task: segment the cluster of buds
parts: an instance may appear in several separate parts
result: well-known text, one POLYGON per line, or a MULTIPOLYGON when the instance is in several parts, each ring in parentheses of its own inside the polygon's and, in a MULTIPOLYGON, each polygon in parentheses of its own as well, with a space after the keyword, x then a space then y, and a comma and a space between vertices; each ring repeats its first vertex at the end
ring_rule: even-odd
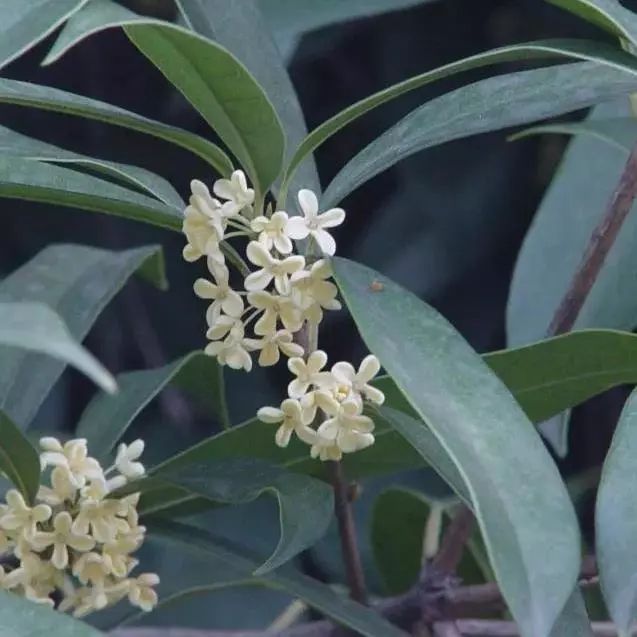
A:
POLYGON ((326 311, 341 309, 329 259, 336 252, 336 242, 328 230, 341 224, 345 218, 345 211, 337 207, 320 213, 317 197, 311 190, 303 189, 297 193, 301 216, 290 216, 282 209, 255 210, 255 194, 242 171, 236 170, 230 178, 214 181, 212 192, 199 180, 191 181, 191 195, 185 211, 183 230, 187 240, 183 253, 185 260, 193 262, 205 256, 210 278, 199 278, 194 285, 195 295, 210 302, 205 316, 208 324, 206 353, 215 357, 221 365, 250 372, 253 365, 252 354, 258 351, 258 365, 265 367, 277 364, 282 355, 288 358, 288 367, 296 377, 288 387, 289 395, 278 408, 262 407, 257 416, 265 422, 281 423, 274 438, 278 446, 287 446, 293 433, 310 446, 311 456, 325 460, 338 460, 343 455, 373 445, 373 421, 363 413, 365 400, 379 404, 383 402, 383 393, 368 384, 380 369, 379 361, 371 355, 363 360, 357 373, 348 362, 338 362, 326 371, 327 355, 322 351, 308 347, 307 339, 298 338, 299 332, 315 333, 326 311), (238 237, 246 240, 246 262, 239 256, 242 281, 241 288, 232 288, 230 271, 226 263, 227 241, 238 237), (299 241, 306 241, 305 254, 298 254, 299 241))
POLYGON ((138 523, 137 507, 139 493, 117 498, 111 492, 144 474, 144 467, 138 460, 145 446, 141 440, 119 446, 114 465, 104 470, 96 459, 89 456, 86 439, 74 439, 63 444, 54 437, 40 439, 42 476, 48 476, 48 484, 42 484, 31 506, 17 490, 8 490, 5 503, 0 506, 0 587, 36 602, 56 607, 63 612, 72 611, 75 616, 80 617, 114 604, 127 597, 132 604, 146 611, 152 610, 158 601, 153 587, 159 583, 158 575, 150 573, 131 576, 138 562, 132 555, 144 542, 145 528, 138 523))

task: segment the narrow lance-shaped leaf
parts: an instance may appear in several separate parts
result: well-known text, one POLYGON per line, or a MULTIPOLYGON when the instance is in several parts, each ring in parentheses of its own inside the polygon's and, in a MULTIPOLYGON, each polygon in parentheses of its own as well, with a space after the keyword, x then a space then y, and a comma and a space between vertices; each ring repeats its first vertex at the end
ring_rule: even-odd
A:
POLYGON ((0 103, 8 103, 78 116, 107 123, 151 135, 169 142, 190 151, 205 160, 222 175, 227 176, 232 170, 232 162, 220 148, 202 137, 185 130, 158 122, 110 104, 50 87, 2 78, 0 82, 0 103))
POLYGON ((637 392, 634 391, 629 398, 620 417, 603 469, 598 492, 595 515, 596 549, 602 591, 611 617, 616 624, 621 634, 627 634, 637 618, 637 584, 634 567, 636 555, 635 540, 637 529, 637 504, 634 496, 635 456, 637 452, 637 392))
POLYGON ((12 198, 42 202, 119 216, 173 230, 181 229, 183 217, 178 209, 151 198, 98 178, 66 168, 8 155, 0 155, 0 197, 12 198))
POLYGON ((4 302, 2 288, 0 284, 0 345, 16 348, 47 355, 73 366, 82 372, 108 393, 113 394, 117 389, 117 384, 110 372, 75 339, 62 319, 45 304, 34 302, 4 302))
MULTIPOLYGON (((386 278, 363 266, 339 258, 334 260, 335 277, 362 337, 453 460, 467 487, 498 583, 524 637, 547 637, 574 588, 580 563, 577 519, 560 475, 536 432, 505 386, 453 328, 430 307, 386 278), (382 290, 375 291, 374 281, 380 281, 382 290)), ((426 425, 416 422, 401 432, 418 451, 419 433, 426 425)))
POLYGON ((637 67, 637 60, 630 55, 610 46, 586 40, 549 40, 527 43, 499 48, 472 56, 415 76, 374 94, 350 106, 332 117, 311 132, 296 151, 286 170, 285 182, 288 183, 297 167, 304 157, 315 150, 334 134, 353 121, 371 110, 404 94, 433 82, 463 71, 499 63, 526 59, 567 58, 596 61, 601 67, 624 69, 633 73, 637 67))
MULTIPOLYGON (((155 487, 157 483, 166 483, 213 502, 235 504, 250 502, 263 494, 269 494, 276 497, 279 507, 281 535, 277 546, 271 556, 255 571, 257 575, 276 569, 296 555, 316 543, 324 534, 331 521, 333 508, 332 488, 323 482, 308 476, 290 472, 257 459, 238 458, 202 463, 194 463, 174 471, 166 469, 150 471, 150 478, 127 486, 126 491, 142 492, 146 489, 155 487)), ((147 523, 152 526, 152 517, 147 523)))
POLYGON ((168 181, 142 168, 135 166, 108 161, 83 155, 28 137, 10 129, 0 126, 0 154, 28 159, 81 166, 101 172, 114 177, 124 184, 140 188, 164 203, 181 211, 186 205, 177 192, 168 181))
MULTIPOLYGON (((193 30, 218 42, 234 54, 246 67, 262 87, 272 104, 282 124, 286 139, 286 150, 285 161, 289 160, 291 155, 307 134, 304 116, 295 90, 280 54, 258 5, 254 0, 235 0, 229 4, 226 0, 176 0, 182 13, 193 30)), ((309 188, 320 193, 320 185, 313 157, 309 156, 300 168, 291 189, 309 188)), ((318 7, 312 7, 311 12, 315 14, 318 7)))
MULTIPOLYGON (((160 286, 165 283, 161 253, 157 247, 133 249, 120 253, 74 245, 57 245, 46 248, 30 261, 0 282, 0 298, 4 301, 46 304, 64 320, 73 338, 79 341, 84 338, 99 314, 136 270, 160 286)), ((28 425, 65 367, 65 363, 37 354, 3 346, 0 350, 0 406, 22 429, 28 425)))
POLYGON ((285 140, 278 117, 263 90, 243 65, 228 51, 214 42, 173 25, 158 23, 141 24, 137 23, 123 27, 128 36, 137 47, 184 96, 203 117, 235 155, 250 176, 257 189, 263 194, 280 172, 284 152, 285 140))
POLYGON ((619 0, 547 0, 548 2, 564 9, 592 23, 618 37, 627 40, 637 47, 637 15, 624 7, 619 0))
POLYGON ((3 0, 2 7, 2 22, 0 26, 0 68, 5 66, 31 48, 38 42, 52 32, 70 16, 88 2, 87 0, 3 0))
MULTIPOLYGON (((560 336, 528 346, 484 355, 484 360, 503 380, 532 421, 539 422, 612 387, 627 383, 637 383, 637 335, 607 330, 588 330, 560 336)), ((399 421, 409 421, 419 417, 391 380, 386 376, 375 383, 385 392, 386 401, 379 413, 374 415, 376 442, 371 448, 344 457, 347 475, 354 479, 417 468, 431 463, 465 500, 469 499, 464 486, 455 476, 459 473, 428 429, 421 430, 428 444, 426 460, 394 429, 399 421)), ((270 426, 253 419, 228 431, 204 440, 190 448, 166 460, 161 466, 175 470, 191 463, 257 454, 260 458, 295 471, 326 478, 323 465, 309 460, 306 446, 293 440, 288 448, 282 449, 272 444, 273 431, 270 426)), ((143 495, 141 509, 150 512, 172 508, 176 502, 193 499, 177 489, 160 489, 143 495)))
MULTIPOLYGON (((285 592, 292 597, 302 599, 310 606, 328 617, 366 637, 407 637, 405 633, 395 627, 376 612, 346 598, 327 585, 317 581, 287 566, 258 576, 253 575, 259 564, 259 560, 234 547, 226 540, 218 538, 199 528, 170 521, 156 520, 148 533, 151 542, 172 551, 178 550, 199 564, 203 562, 207 568, 190 570, 191 584, 178 583, 170 588, 171 578, 163 578, 160 587, 160 607, 184 597, 230 585, 243 584, 264 586, 285 592)), ((139 619, 139 613, 132 613, 124 620, 128 623, 139 619)))
POLYGON ((40 463, 38 454, 31 444, 16 426, 4 413, 0 412, 0 472, 4 473, 17 489, 21 492, 28 503, 33 503, 39 487, 40 477, 40 463))
POLYGON ((99 394, 91 400, 82 415, 76 429, 76 436, 87 439, 92 455, 101 460, 105 459, 112 451, 118 441, 141 411, 169 384, 174 384, 178 387, 196 394, 211 407, 214 413, 218 413, 224 425, 228 426, 221 369, 214 358, 201 353, 195 352, 157 369, 134 371, 119 375, 117 379, 119 390, 115 396, 99 394))
POLYGON ((336 176, 325 193, 322 204, 328 206, 340 201, 351 192, 376 175, 416 152, 457 139, 539 120, 576 110, 629 93, 637 88, 634 73, 605 67, 596 63, 587 62, 520 72, 494 77, 468 85, 430 101, 413 111, 356 155, 336 176))

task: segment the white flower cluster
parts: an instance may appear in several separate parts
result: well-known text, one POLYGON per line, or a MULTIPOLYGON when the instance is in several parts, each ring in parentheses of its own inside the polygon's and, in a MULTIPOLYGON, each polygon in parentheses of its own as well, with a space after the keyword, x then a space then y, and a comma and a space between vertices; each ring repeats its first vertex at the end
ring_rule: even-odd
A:
POLYGON ((327 356, 322 350, 308 351, 293 337, 304 328, 316 328, 323 318, 324 311, 341 309, 328 258, 336 253, 336 242, 328 230, 341 224, 345 218, 344 209, 334 208, 320 213, 316 195, 308 189, 299 190, 298 201, 303 215, 290 217, 284 210, 254 211, 255 193, 248 185, 244 173, 237 169, 229 179, 218 179, 213 186, 213 195, 201 181, 191 181, 191 196, 185 212, 183 231, 188 241, 182 254, 188 262, 205 256, 211 279, 199 278, 194 285, 195 295, 210 301, 206 316, 208 325, 206 353, 217 358, 220 364, 248 371, 252 368, 252 352, 259 352, 258 365, 270 366, 279 362, 281 354, 288 357, 288 368, 297 377, 289 384, 289 396, 279 408, 263 407, 257 414, 262 421, 281 423, 275 438, 278 445, 287 446, 293 432, 311 447, 311 455, 326 460, 339 460, 343 454, 365 448, 374 442, 372 419, 363 415, 364 399, 380 404, 385 399, 381 392, 368 384, 381 368, 377 359, 370 355, 362 362, 358 372, 347 362, 336 363, 329 371, 322 371, 327 364, 327 356), (247 239, 246 258, 255 267, 244 275, 242 289, 232 288, 223 248, 224 242, 235 237, 247 239), (307 256, 294 253, 294 241, 308 240, 307 256))
POLYGON ((89 456, 86 439, 74 439, 63 444, 55 438, 47 437, 40 440, 41 451, 40 458, 43 475, 49 475, 49 483, 40 486, 35 503, 31 507, 17 490, 8 490, 5 504, 0 504, 0 588, 19 594, 33 601, 55 607, 55 599, 61 599, 57 608, 62 612, 71 611, 79 617, 113 604, 127 597, 132 604, 148 612, 157 604, 157 595, 153 588, 159 583, 158 575, 151 573, 130 576, 138 562, 132 555, 143 543, 146 528, 139 525, 137 513, 138 493, 119 498, 108 496, 113 490, 144 474, 144 467, 138 460, 145 446, 141 440, 119 446, 114 465, 104 471, 96 459, 89 456))

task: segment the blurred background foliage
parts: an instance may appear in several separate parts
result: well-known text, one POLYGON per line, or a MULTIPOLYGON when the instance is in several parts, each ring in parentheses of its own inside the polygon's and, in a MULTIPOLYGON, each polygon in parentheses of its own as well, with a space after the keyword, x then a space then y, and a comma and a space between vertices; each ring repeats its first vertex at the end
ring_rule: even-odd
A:
MULTIPOLYGON (((497 349, 505 346, 505 305, 515 259, 526 232, 568 141, 553 135, 510 143, 503 131, 442 145, 407 159, 354 192, 344 203, 349 218, 338 235, 339 253, 372 266, 414 291, 448 317, 479 352, 497 349)), ((512 43, 552 37, 605 37, 601 32, 539 0, 399 0, 402 10, 329 25, 319 11, 304 12, 294 0, 262 0, 290 69, 310 129, 354 101, 406 77, 474 53, 512 43), (298 34, 299 20, 311 31, 298 34)), ((9 273, 50 243, 79 243, 115 249, 158 243, 165 249, 170 290, 162 293, 133 279, 103 314, 89 337, 88 346, 113 372, 157 366, 204 345, 204 305, 192 294, 193 267, 181 260, 181 236, 115 218, 4 199, 0 255, 1 272, 9 273)), ((130 110, 207 135, 209 131, 200 118, 135 49, 118 28, 87 39, 51 67, 39 66, 52 41, 51 37, 4 70, 7 77, 48 85, 115 104, 130 110)), ((95 122, 0 105, 2 124, 28 135, 85 154, 141 165, 167 177, 184 196, 191 178, 212 180, 202 162, 157 140, 95 122)), ((152 616, 152 623, 245 628, 266 626, 290 600, 271 591, 228 590, 170 606, 152 616)), ((371 113, 329 140, 317 153, 319 171, 324 186, 353 154, 424 100, 495 72, 490 68, 421 89, 371 113)), ((169 388, 141 415, 131 436, 141 434, 150 440, 148 465, 152 454, 169 455, 219 428, 205 419, 179 394, 169 388)), ((621 405, 619 389, 575 410, 570 456, 560 464, 566 475, 596 466, 602 461, 621 405)), ((261 500, 253 505, 216 510, 200 521, 235 540, 266 551, 277 539, 276 510, 261 500)), ((69 370, 41 411, 37 426, 67 431, 94 392, 88 381, 69 370)), ((248 377, 236 372, 226 374, 229 402, 234 423, 252 416, 258 406, 275 401, 284 378, 255 372, 248 377)), ((373 574, 369 528, 375 496, 388 486, 401 484, 444 494, 444 487, 430 470, 366 482, 356 506, 367 571, 373 574)), ((318 579, 339 578, 340 557, 334 531, 298 561, 301 567, 318 579)), ((323 347, 343 359, 357 359, 363 349, 345 313, 339 313, 323 332, 323 347)), ((150 546, 146 565, 179 577, 204 565, 154 552, 150 546)), ((130 0, 124 3, 136 12, 171 20, 177 14, 171 0, 130 0)), ((585 526, 593 504, 582 501, 585 526)), ((372 576, 372 587, 383 593, 379 579, 372 576)), ((373 0, 358 3, 373 8, 373 0)), ((515 68, 499 66, 497 73, 515 68)), ((635 10, 637 3, 623 2, 635 10)))

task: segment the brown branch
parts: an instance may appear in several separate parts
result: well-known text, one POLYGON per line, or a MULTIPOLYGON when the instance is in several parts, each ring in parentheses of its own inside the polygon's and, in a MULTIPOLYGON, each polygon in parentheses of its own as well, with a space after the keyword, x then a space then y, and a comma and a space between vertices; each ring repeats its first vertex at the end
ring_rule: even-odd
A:
POLYGON ((350 595, 353 600, 363 604, 367 604, 367 595, 364 574, 357 541, 356 531, 351 503, 349 495, 349 490, 341 461, 327 462, 330 477, 334 492, 335 506, 335 513, 338 524, 343 559, 345 566, 350 595))
POLYGON ((465 505, 460 505, 456 511, 455 515, 448 527, 441 544, 439 551, 433 561, 434 568, 439 572, 445 574, 454 574, 462 557, 464 547, 475 527, 475 517, 469 508, 465 505))
MULTIPOLYGON (((472 619, 468 620, 459 620, 456 622, 461 635, 465 637, 519 637, 520 634, 515 623, 509 621, 483 620, 472 619)), ((610 622, 593 622, 592 625, 593 632, 596 637, 617 637, 618 632, 614 625, 610 622)))
POLYGON ((462 634, 459 630, 455 622, 451 621, 452 622, 439 622, 434 624, 433 629, 433 637, 462 637, 462 634))
POLYGON ((613 246, 637 195, 637 144, 630 153, 617 186, 609 202, 604 216, 592 233, 587 248, 566 292, 548 328, 548 335, 562 334, 571 330, 599 274, 609 252, 613 246))

